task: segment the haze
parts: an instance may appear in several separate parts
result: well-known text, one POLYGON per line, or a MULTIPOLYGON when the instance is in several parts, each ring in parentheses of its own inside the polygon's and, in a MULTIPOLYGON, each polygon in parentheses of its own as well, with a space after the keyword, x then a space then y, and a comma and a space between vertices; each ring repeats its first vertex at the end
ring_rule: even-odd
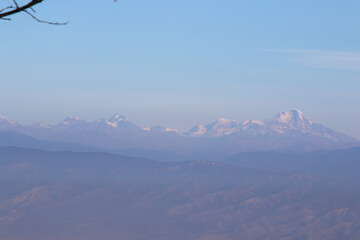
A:
POLYGON ((240 240, 360 240, 360 234, 360 80, 360 34, 358 30, 360 1, 311 1, 167 0, 108 0, 74 1, 4 0, 0 5, 0 240, 240 240), (50 23, 68 21, 67 25, 50 23))
POLYGON ((40 18, 59 21, 70 21, 70 25, 59 27, 38 24, 25 15, 15 16, 10 24, 4 21, 0 22, 2 35, 0 49, 2 57, 0 61, 0 114, 25 124, 41 120, 47 123, 56 123, 68 116, 79 116, 89 120, 93 120, 119 112, 127 116, 137 125, 149 127, 158 124, 167 127, 186 130, 198 123, 209 123, 221 117, 243 121, 247 119, 263 120, 277 112, 295 107, 305 111, 308 118, 354 137, 360 138, 360 114, 357 110, 360 99, 360 85, 359 81, 360 61, 358 23, 360 19, 358 12, 360 2, 354 1, 300 1, 296 2, 274 1, 189 1, 119 1, 115 4, 111 1, 80 1, 48 1, 37 7, 40 18))

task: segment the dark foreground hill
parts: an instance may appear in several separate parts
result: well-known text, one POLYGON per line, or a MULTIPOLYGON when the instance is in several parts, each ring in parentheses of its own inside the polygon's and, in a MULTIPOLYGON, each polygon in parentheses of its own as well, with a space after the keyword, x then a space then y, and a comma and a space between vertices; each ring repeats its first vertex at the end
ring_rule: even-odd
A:
POLYGON ((0 148, 0 240, 96 240, 100 239, 115 240, 181 240, 188 239, 201 240, 228 239, 311 240, 360 239, 360 192, 358 183, 339 185, 337 180, 290 171, 277 173, 260 170, 254 170, 206 161, 175 163, 161 163, 145 159, 130 158, 103 153, 50 152, 16 148, 0 148))

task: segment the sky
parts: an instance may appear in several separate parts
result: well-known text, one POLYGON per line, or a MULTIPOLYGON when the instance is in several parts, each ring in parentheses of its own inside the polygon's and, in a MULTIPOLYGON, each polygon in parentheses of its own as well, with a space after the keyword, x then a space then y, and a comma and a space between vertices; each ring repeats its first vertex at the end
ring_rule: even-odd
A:
POLYGON ((152 126, 156 125, 185 130, 199 123, 209 123, 221 117, 243 121, 249 119, 264 120, 283 110, 300 109, 307 118, 360 139, 360 60, 359 1, 305 0, 301 1, 261 0, 225 0, 221 1, 207 0, 139 0, 135 1, 119 0, 116 4, 113 0, 71 1, 46 0, 35 8, 39 18, 51 21, 70 21, 67 26, 55 26, 38 23, 25 14, 14 15, 11 21, 0 21, 1 38, 0 43, 0 114, 24 124, 42 121, 49 124, 58 122, 68 116, 78 116, 88 120, 111 117, 115 113, 121 113, 140 126, 152 126))

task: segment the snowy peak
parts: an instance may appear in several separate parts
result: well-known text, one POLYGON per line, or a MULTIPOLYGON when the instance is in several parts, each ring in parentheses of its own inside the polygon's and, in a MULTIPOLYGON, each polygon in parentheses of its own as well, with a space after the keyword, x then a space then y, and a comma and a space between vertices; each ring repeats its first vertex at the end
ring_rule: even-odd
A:
MULTIPOLYGON (((89 122, 77 117, 68 117, 56 125, 47 126, 38 124, 37 125, 23 126, 19 125, 5 117, 0 117, 0 131, 9 130, 41 137, 63 141, 76 141, 81 144, 91 142, 96 146, 106 146, 111 148, 122 147, 137 147, 142 144, 146 147, 152 144, 161 146, 165 146, 171 142, 180 139, 177 135, 198 138, 194 141, 200 143, 204 137, 205 144, 208 140, 227 145, 234 146, 235 151, 254 149, 271 149, 272 145, 281 148, 288 144, 295 144, 306 145, 311 149, 316 148, 315 143, 320 145, 334 143, 338 144, 356 142, 356 140, 350 138, 343 134, 338 133, 320 124, 313 123, 306 118, 301 111, 297 109, 287 111, 283 111, 271 118, 265 121, 249 120, 242 122, 223 118, 206 125, 200 124, 195 126, 185 133, 180 133, 176 130, 157 126, 150 128, 141 128, 129 121, 124 115, 116 114, 108 119, 101 119, 89 122), (161 139, 159 136, 166 136, 165 142, 155 142, 161 139), (177 136, 173 140, 171 136, 177 136), (292 143, 287 142, 292 139, 292 143), (314 142, 309 141, 313 139, 314 142)), ((193 141, 187 138, 186 141, 193 141)))
POLYGON ((255 125, 263 126, 265 124, 261 121, 257 120, 246 120, 243 124, 244 126, 248 126, 255 125))
POLYGON ((221 118, 215 122, 212 123, 204 126, 200 124, 196 126, 191 129, 186 133, 183 135, 198 137, 217 137, 231 134, 239 130, 242 123, 238 121, 234 120, 224 119, 226 118, 221 118))
POLYGON ((262 134, 264 134, 266 130, 266 126, 264 122, 256 120, 246 120, 243 124, 243 125, 240 130, 241 132, 252 133, 257 135, 262 134))
POLYGON ((238 121, 234 120, 224 119, 226 118, 220 118, 219 120, 213 123, 206 126, 207 131, 213 136, 215 137, 217 136, 228 135, 240 130, 242 123, 238 121))
POLYGON ((280 122, 284 123, 299 122, 304 122, 305 120, 303 114, 300 110, 296 109, 294 109, 290 111, 283 111, 278 114, 277 114, 275 118, 280 122))
POLYGON ((120 114, 116 114, 108 120, 107 119, 107 123, 113 127, 131 127, 136 126, 131 122, 124 116, 120 114))
POLYGON ((303 131, 310 130, 312 127, 312 122, 306 119, 301 111, 297 109, 292 109, 294 110, 287 111, 283 111, 278 114, 273 118, 266 121, 266 123, 269 127, 278 132, 281 133, 288 130, 299 130, 303 131))
POLYGON ((85 129, 88 124, 86 121, 78 117, 68 117, 62 121, 52 128, 58 131, 68 130, 72 130, 85 129))
POLYGON ((241 123, 241 122, 235 120, 231 120, 223 118, 220 118, 219 120, 211 124, 207 125, 207 127, 209 130, 214 129, 224 129, 235 128, 242 124, 241 123))
POLYGON ((52 127, 48 125, 40 122, 36 122, 38 123, 34 123, 28 126, 28 127, 38 129, 49 129, 52 127))
POLYGON ((76 123, 83 123, 87 122, 79 117, 67 117, 67 118, 63 120, 60 124, 68 125, 76 123))
POLYGON ((129 119, 124 116, 118 113, 119 114, 116 114, 108 120, 109 122, 116 123, 123 121, 129 121, 127 120, 129 119))
POLYGON ((249 120, 243 122, 221 118, 217 121, 207 125, 198 125, 194 127, 184 134, 184 135, 196 137, 208 137, 212 138, 234 134, 241 134, 260 135, 273 134, 302 133, 308 133, 316 135, 320 135, 323 133, 319 133, 319 125, 314 125, 310 120, 306 119, 301 111, 297 109, 294 109, 289 111, 283 111, 279 113, 272 118, 265 121, 249 120))
POLYGON ((199 124, 195 126, 188 131, 189 132, 184 133, 185 136, 197 137, 201 137, 202 136, 207 132, 207 128, 203 125, 201 124, 199 124))
POLYGON ((92 122, 88 122, 78 117, 69 117, 65 119, 61 122, 55 126, 53 128, 58 131, 67 130, 78 130, 97 131, 101 131, 107 129, 112 130, 110 129, 117 128, 132 127, 136 127, 135 125, 130 122, 127 118, 122 115, 118 114, 116 114, 108 120, 104 119, 102 119, 96 120, 92 122))
POLYGON ((0 129, 5 129, 12 128, 18 126, 18 124, 7 118, 3 116, 0 116, 0 129))
MULTIPOLYGON (((169 128, 165 128, 159 125, 152 127, 149 129, 148 130, 152 132, 165 133, 170 132, 174 133, 178 133, 178 130, 169 128)), ((146 128, 145 130, 147 130, 146 128)))
POLYGON ((55 126, 55 128, 59 128, 64 129, 68 128, 83 127, 87 125, 88 123, 84 120, 78 117, 68 117, 61 122, 55 126))

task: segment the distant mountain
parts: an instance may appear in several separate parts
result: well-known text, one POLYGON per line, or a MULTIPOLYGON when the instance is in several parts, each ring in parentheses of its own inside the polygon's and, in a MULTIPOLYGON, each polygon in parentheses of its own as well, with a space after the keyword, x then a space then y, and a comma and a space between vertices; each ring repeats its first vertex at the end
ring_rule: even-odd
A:
POLYGON ((0 131, 0 147, 15 147, 31 149, 37 149, 51 151, 65 151, 88 152, 105 152, 119 155, 123 155, 131 157, 144 158, 148 158, 160 161, 171 162, 175 162, 188 161, 190 158, 165 150, 138 149, 119 149, 111 150, 113 149, 94 148, 74 143, 68 142, 55 142, 44 140, 40 140, 17 132, 7 131, 0 131))
POLYGON ((200 151, 208 153, 207 157, 216 156, 218 159, 224 156, 229 156, 239 152, 275 151, 286 152, 307 152, 322 149, 338 149, 351 147, 360 145, 359 140, 334 131, 320 124, 313 123, 304 117, 300 110, 295 109, 290 111, 284 111, 265 121, 248 120, 242 123, 238 121, 222 119, 216 122, 204 126, 200 125, 193 128, 183 135, 206 139, 207 143, 200 151))
POLYGON ((3 116, 0 116, 0 130, 6 130, 14 128, 18 126, 18 124, 3 116))
POLYGON ((64 120, 58 124, 52 127, 55 131, 65 131, 72 130, 77 131, 81 130, 88 131, 102 131, 112 129, 112 130, 117 129, 127 129, 131 128, 135 129, 139 129, 139 127, 138 127, 132 123, 125 117, 119 114, 115 114, 114 116, 107 120, 103 119, 97 120, 92 122, 88 122, 78 117, 69 117, 64 120))
POLYGON ((0 147, 14 147, 34 149, 39 149, 53 151, 79 151, 86 152, 97 151, 101 150, 88 147, 73 143, 63 142, 54 142, 43 140, 39 140, 35 138, 16 132, 8 131, 0 131, 0 147))
POLYGON ((300 110, 294 109, 295 110, 281 112, 272 118, 265 121, 248 120, 242 123, 238 121, 225 119, 222 118, 215 122, 204 126, 202 125, 197 125, 189 131, 183 134, 187 136, 216 138, 217 137, 229 135, 239 135, 243 134, 256 136, 283 135, 283 136, 299 134, 308 134, 325 138, 337 142, 351 142, 356 140, 343 134, 340 134, 320 124, 315 124, 305 118, 300 110))
POLYGON ((358 140, 347 136, 343 134, 338 133, 320 124, 313 123, 309 120, 305 118, 299 110, 295 109, 288 112, 286 111, 282 112, 278 114, 274 117, 265 121, 264 124, 265 129, 265 134, 270 134, 274 132, 282 134, 287 134, 291 135, 300 133, 307 134, 324 138, 334 142, 353 142, 358 140))
POLYGON ((320 124, 313 123, 305 117, 298 109, 288 111, 284 111, 265 121, 249 120, 243 122, 221 118, 217 121, 206 125, 198 125, 184 133, 176 130, 158 126, 150 128, 143 128, 136 125, 120 114, 116 114, 110 118, 88 122, 77 117, 70 117, 55 125, 49 126, 42 124, 23 126, 4 117, 0 117, 0 131, 9 131, 21 133, 40 140, 72 143, 94 148, 113 150, 138 149, 142 152, 170 152, 175 155, 181 155, 188 159, 208 159, 213 160, 225 158, 240 152, 263 151, 307 152, 322 149, 339 149, 360 146, 360 141, 332 130, 320 124))
MULTIPOLYGON (((170 240, 233 240, 244 239, 249 240, 274 239, 358 240, 360 236, 360 182, 349 183, 337 182, 335 178, 324 178, 306 173, 292 171, 282 172, 273 172, 244 168, 208 161, 196 161, 177 163, 163 163, 141 158, 132 158, 102 153, 52 152, 15 148, 0 148, 0 240, 62 240, 66 239, 87 240, 105 239, 110 240, 170 240)), ((353 169, 358 169, 358 162, 345 159, 353 169)), ((342 161, 344 156, 337 155, 332 161, 342 161)))
POLYGON ((217 121, 213 123, 206 125, 205 126, 200 124, 194 127, 184 134, 185 136, 200 137, 217 137, 227 135, 240 131, 243 125, 242 123, 238 121, 222 118, 217 121))

